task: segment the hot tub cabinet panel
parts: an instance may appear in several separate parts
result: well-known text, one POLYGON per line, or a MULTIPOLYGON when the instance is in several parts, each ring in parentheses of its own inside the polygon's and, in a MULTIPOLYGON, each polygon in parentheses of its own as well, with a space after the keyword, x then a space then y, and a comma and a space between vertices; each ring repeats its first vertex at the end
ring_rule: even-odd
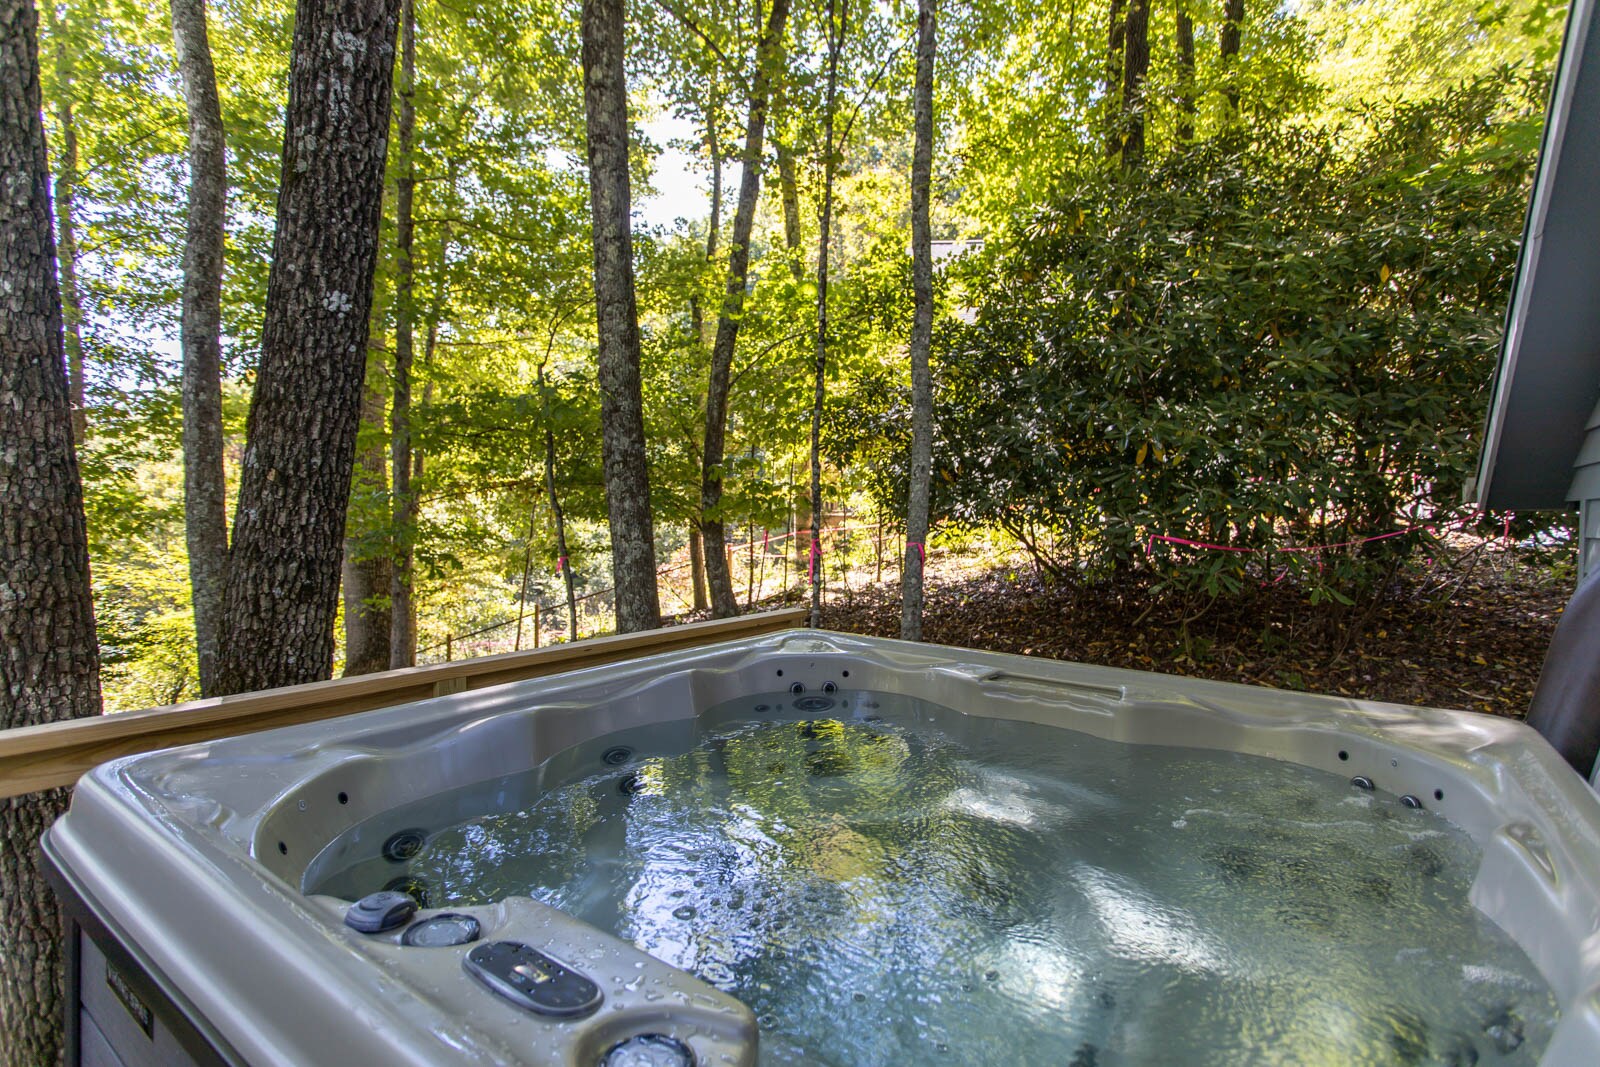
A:
POLYGON ((1371 780, 1385 795, 1411 795, 1465 831, 1484 851, 1470 899, 1521 946, 1555 992, 1562 1015, 1541 1062, 1548 1067, 1600 1064, 1600 806, 1594 793, 1527 726, 1502 719, 812 631, 789 632, 434 699, 332 721, 113 761, 84 776, 69 812, 46 836, 45 851, 87 935, 77 959, 72 1029, 80 1063, 135 1063, 151 1038, 103 975, 102 955, 133 971, 155 1001, 152 1020, 197 1064, 592 1064, 630 1034, 658 1033, 684 1041, 702 1064, 754 1064, 758 1037, 755 1019, 740 1002, 604 933, 529 898, 514 897, 467 910, 483 927, 483 939, 525 942, 592 979, 604 998, 599 1008, 574 1020, 539 1016, 489 992, 462 969, 469 946, 430 948, 401 945, 401 931, 365 936, 343 925, 346 901, 302 892, 324 870, 347 862, 353 827, 373 841, 403 829, 405 806, 480 782, 487 786, 623 728, 692 722, 705 709, 748 695, 778 690, 848 688, 904 695, 961 710, 963 715, 1039 723, 1121 742, 1238 751, 1371 780))

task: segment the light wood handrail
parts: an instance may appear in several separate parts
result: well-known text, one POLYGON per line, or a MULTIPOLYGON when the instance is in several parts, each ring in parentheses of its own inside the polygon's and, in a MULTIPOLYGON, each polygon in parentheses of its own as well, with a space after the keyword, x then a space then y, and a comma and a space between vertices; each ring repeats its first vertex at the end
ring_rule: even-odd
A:
POLYGON ((805 609, 793 608, 586 640, 528 650, 188 702, 182 704, 0 731, 0 799, 73 783, 92 767, 116 757, 335 717, 505 683, 804 625, 805 609))

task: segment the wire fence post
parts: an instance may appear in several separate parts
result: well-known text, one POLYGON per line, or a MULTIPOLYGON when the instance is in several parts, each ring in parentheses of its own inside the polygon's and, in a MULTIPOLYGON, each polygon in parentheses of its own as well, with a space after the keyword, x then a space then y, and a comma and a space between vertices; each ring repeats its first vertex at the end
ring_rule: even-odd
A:
POLYGON ((540 647, 541 629, 541 607, 539 602, 535 601, 533 608, 533 641, 535 650, 540 647))
POLYGON ((451 635, 447 632, 445 639, 446 662, 450 662, 453 657, 453 640, 451 635))

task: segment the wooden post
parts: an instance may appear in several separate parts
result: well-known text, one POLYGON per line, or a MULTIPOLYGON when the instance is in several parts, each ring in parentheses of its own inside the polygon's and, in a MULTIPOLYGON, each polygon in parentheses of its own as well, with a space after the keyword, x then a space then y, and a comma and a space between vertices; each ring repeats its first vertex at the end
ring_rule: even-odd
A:
POLYGON ((875 584, 882 582, 883 536, 883 523, 881 517, 876 529, 875 544, 875 584))
POLYGON ((533 633, 534 649, 540 648, 541 612, 541 607, 539 602, 535 600, 533 612, 533 633))
POLYGON ((446 655, 446 661, 449 662, 453 659, 453 651, 452 636, 447 633, 445 641, 446 655))

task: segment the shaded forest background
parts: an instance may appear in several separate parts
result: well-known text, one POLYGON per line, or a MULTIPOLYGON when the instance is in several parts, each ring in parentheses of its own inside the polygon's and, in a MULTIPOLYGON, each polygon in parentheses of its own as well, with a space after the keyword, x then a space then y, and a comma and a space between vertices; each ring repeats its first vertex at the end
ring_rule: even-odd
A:
MULTIPOLYGON (((1023 552, 1050 581, 1090 586, 1127 579, 1187 612, 1285 589, 1341 626, 1447 529, 1503 530, 1459 503, 1486 403, 1565 6, 1541 0, 1312 2, 1271 9, 1242 0, 1081 0, 1060 6, 973 3, 940 11, 931 236, 950 252, 935 272, 932 545, 985 535, 1023 552), (1162 536, 1240 550, 1192 551, 1162 536)), ((603 480, 579 11, 568 3, 416 0, 405 6, 387 174, 363 415, 345 544, 344 607, 336 669, 383 669, 540 603, 546 640, 572 635, 571 600, 613 585, 603 480)), ((831 189, 822 478, 828 509, 894 536, 905 521, 910 459, 911 168, 915 6, 835 0, 794 5, 774 36, 772 8, 658 0, 631 5, 626 38, 635 205, 685 157, 706 191, 665 204, 674 223, 633 220, 643 393, 657 562, 691 576, 678 609, 709 608, 720 589, 698 545, 709 523, 725 525, 736 546, 806 519, 822 209, 831 189), (718 322, 738 246, 738 200, 758 81, 767 106, 727 390, 724 460, 707 464, 705 434, 718 322)), ((190 177, 188 115, 168 11, 123 0, 75 0, 42 8, 40 46, 70 383, 75 400, 106 708, 126 710, 200 695, 186 523, 179 317, 190 177)), ((225 142, 226 221, 220 317, 225 508, 231 517, 263 327, 278 189, 293 5, 228 1, 207 8, 225 142)), ((1561 517, 1517 517, 1516 537, 1561 527, 1561 517)), ((781 550, 796 581, 807 561, 788 544, 781 550)))

